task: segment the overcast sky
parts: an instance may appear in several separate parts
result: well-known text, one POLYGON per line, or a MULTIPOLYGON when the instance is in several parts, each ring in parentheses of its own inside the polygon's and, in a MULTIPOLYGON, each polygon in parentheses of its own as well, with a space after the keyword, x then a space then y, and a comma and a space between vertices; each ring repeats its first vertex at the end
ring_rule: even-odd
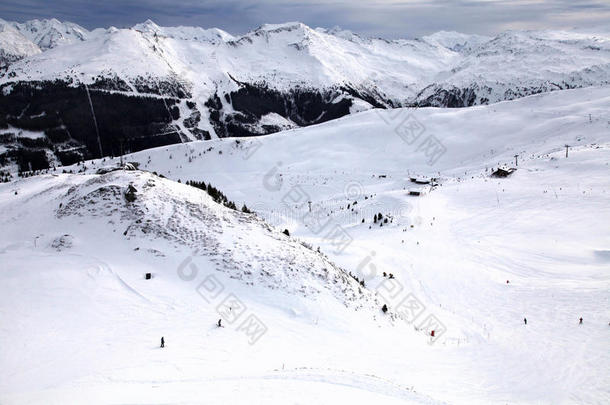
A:
POLYGON ((453 30, 467 33, 492 34, 508 29, 527 29, 587 27, 610 27, 610 0, 374 0, 370 1, 354 0, 315 0, 310 2, 295 0, 101 0, 94 1, 75 0, 0 0, 0 19, 22 21, 35 18, 54 18, 75 22, 89 29, 108 26, 125 27, 150 19, 164 26, 185 25, 221 28, 233 34, 244 33, 265 23, 300 21, 312 27, 330 27, 338 26, 369 36, 377 36, 389 38, 420 36, 441 30, 453 30))

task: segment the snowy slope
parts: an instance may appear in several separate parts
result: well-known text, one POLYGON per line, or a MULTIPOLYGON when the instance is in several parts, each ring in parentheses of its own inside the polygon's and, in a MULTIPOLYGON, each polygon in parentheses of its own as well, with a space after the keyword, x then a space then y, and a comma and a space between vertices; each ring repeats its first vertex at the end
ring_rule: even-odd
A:
POLYGON ((203 180, 217 186, 239 205, 245 203, 275 227, 269 231, 257 220, 219 207, 211 212, 208 199, 196 190, 147 174, 127 171, 95 176, 97 169, 117 165, 118 159, 100 159, 65 168, 90 174, 41 176, 0 185, 3 234, 0 240, 2 325, 17 325, 0 329, 0 359, 16 372, 0 377, 0 399, 9 403, 62 403, 72 401, 159 403, 274 403, 299 402, 504 404, 509 403, 607 403, 610 399, 609 293, 610 151, 610 92, 604 87, 562 91, 466 109, 429 108, 367 111, 320 125, 249 139, 225 139, 156 148, 123 157, 175 180, 203 180), (409 315, 400 300, 412 296, 424 309, 414 322, 389 322, 379 311, 355 310, 345 295, 316 276, 326 260, 278 232, 284 228, 366 282, 366 289, 394 311, 409 315), (216 302, 207 304, 195 288, 210 271, 269 327, 267 334, 252 347, 236 327, 214 328, 216 302), (262 267, 253 284, 235 279, 234 262, 262 267), (447 150, 433 162, 420 145, 433 134, 447 150), (490 178, 491 168, 512 164, 518 154, 517 172, 505 179, 490 178), (352 241, 342 250, 326 230, 340 224, 352 241), (187 283, 175 274, 193 263, 200 269, 197 280, 187 283), (138 190, 134 209, 129 209, 121 194, 131 181, 138 190), (278 269, 290 254, 296 251, 295 277, 278 269), (436 176, 440 185, 432 189, 409 180, 436 176), (425 321, 431 315, 438 319, 436 340, 432 341, 425 321), (322 230, 308 219, 309 203, 324 225, 322 230), (390 290, 382 272, 393 273, 399 290, 390 290), (298 286, 314 286, 320 294, 297 294, 298 286), (202 246, 206 254, 191 257, 189 246, 202 246), (120 189, 116 194, 96 194, 100 186, 120 189), (165 336, 169 346, 159 351, 158 337, 165 336), (408 196, 411 189, 425 190, 423 197, 408 196), (420 138, 414 139, 412 128, 424 127, 420 138), (155 273, 152 281, 142 280, 146 270, 155 273), (9 347, 12 341, 28 342, 24 347, 9 347), (372 221, 378 212, 389 222, 372 221))
MULTIPOLYGON (((338 343, 357 327, 374 332, 379 327, 393 329, 390 314, 383 315, 374 295, 321 255, 264 223, 251 214, 238 213, 221 206, 200 190, 146 173, 131 171, 117 171, 102 175, 74 175, 42 176, 0 186, 4 236, 1 243, 2 319, 0 360, 4 366, 0 394, 3 403, 84 401, 102 404, 132 398, 137 401, 193 401, 198 396, 217 402, 253 400, 233 388, 235 378, 258 395, 258 401, 292 395, 306 388, 311 398, 344 395, 348 398, 431 404, 437 402, 414 392, 413 387, 363 372, 320 367, 337 346, 322 348, 317 355, 293 348, 322 346, 329 337, 338 343), (142 383, 149 378, 159 382, 176 379, 179 391, 153 392, 141 398, 142 383), (249 335, 242 324, 252 315, 263 324, 263 335, 249 335), (154 348, 162 334, 167 342, 166 352, 158 352, 142 364, 140 356, 154 348), (150 365, 159 354, 167 354, 177 363, 150 365), (303 368, 299 362, 313 355, 318 366, 303 368), (7 350, 10 340, 23 341, 23 350, 7 350), (135 201, 128 202, 124 196, 130 186, 136 187, 135 201), (224 329, 213 326, 220 316, 224 321, 224 329), (91 393, 100 388, 106 392, 93 398, 91 393), (153 280, 145 281, 145 272, 153 272, 153 280), (232 310, 222 315, 220 309, 230 305, 232 310), (284 369, 282 355, 291 363, 284 369), (277 382, 286 381, 285 386, 276 388, 277 382), (40 365, 32 369, 32 360, 40 365), (277 393, 263 393, 274 388, 277 393)), ((425 337, 398 324, 397 328, 410 340, 425 345, 425 337)))
MULTIPOLYGON (((371 297, 361 290, 354 280, 323 257, 286 236, 272 230, 254 215, 237 212, 213 203, 211 197, 195 188, 176 184, 149 174, 114 172, 92 178, 68 189, 56 214, 58 218, 84 217, 89 218, 102 218, 112 224, 124 228, 123 234, 129 240, 161 239, 176 247, 188 247, 217 265, 217 270, 228 273, 229 277, 240 280, 249 285, 263 286, 289 294, 315 297, 326 289, 332 290, 343 305, 360 305, 371 297), (127 183, 136 189, 136 201, 127 204, 124 197, 127 183)), ((158 255, 167 255, 163 250, 156 249, 158 255)), ((75 180, 67 180, 68 185, 75 180)))
POLYGON ((606 32, 562 31, 507 31, 492 38, 443 31, 420 39, 389 40, 362 37, 341 29, 313 29, 301 23, 266 24, 244 35, 234 36, 221 30, 192 27, 161 27, 149 20, 128 29, 107 28, 86 32, 68 23, 46 20, 14 25, 45 51, 18 60, 0 72, 0 88, 4 113, 0 115, 0 128, 7 129, 9 125, 20 130, 38 129, 44 139, 38 146, 1 140, 3 149, 11 153, 0 154, 4 166, 15 165, 22 171, 46 169, 60 162, 65 166, 79 160, 111 155, 121 142, 129 144, 131 150, 140 150, 165 144, 225 137, 245 137, 268 134, 291 128, 314 125, 377 107, 417 106, 460 107, 489 104, 557 90, 609 85, 610 72, 610 38, 606 32), (148 114, 150 97, 165 105, 162 110, 156 109, 150 125, 128 122, 148 114), (91 130, 100 134, 101 142, 92 142, 91 130), (129 108, 128 118, 115 119, 129 108), (90 103, 90 88, 96 93, 90 103))
POLYGON ((0 18, 0 67, 4 67, 24 58, 34 55, 49 49, 79 41, 85 41, 89 36, 89 31, 79 25, 69 22, 61 22, 56 19, 31 20, 23 23, 12 22, 8 22, 0 18))
MULTIPOLYGON (((464 172, 478 174, 497 166, 514 164, 514 155, 519 154, 519 161, 544 154, 551 150, 561 150, 566 143, 574 147, 607 142, 610 101, 610 90, 605 87, 569 90, 526 97, 513 101, 461 109, 422 108, 378 109, 362 112, 311 127, 294 129, 262 137, 247 139, 224 139, 161 147, 130 154, 125 158, 141 163, 143 169, 153 170, 175 179, 200 179, 204 176, 214 183, 222 183, 224 187, 234 187, 237 193, 230 196, 241 203, 245 185, 251 184, 254 189, 260 188, 265 174, 275 175, 272 169, 276 169, 283 177, 302 166, 309 172, 318 172, 349 177, 361 172, 372 174, 414 175, 464 177, 464 172), (438 155, 424 142, 432 136, 440 141, 443 147, 438 155), (244 178, 250 174, 257 176, 259 180, 244 178)), ((92 161, 88 170, 96 170, 103 164, 117 163, 119 158, 92 161)), ((67 169, 78 170, 82 168, 75 165, 67 169)))
POLYGON ((173 27, 161 27, 159 26, 151 20, 148 20, 143 23, 137 24, 132 27, 134 30, 159 36, 159 35, 182 40, 199 41, 217 43, 229 41, 235 39, 232 35, 224 31, 217 28, 206 29, 199 27, 188 27, 183 26, 173 27))
POLYGON ((453 31, 440 31, 422 38, 422 39, 429 43, 436 43, 446 48, 459 52, 471 51, 475 47, 490 41, 493 38, 486 36, 465 34, 453 31))
POLYGON ((40 47, 40 49, 45 50, 72 43, 86 40, 88 36, 89 31, 75 23, 69 22, 61 22, 54 18, 50 19, 44 19, 40 20, 36 19, 27 21, 23 23, 12 22, 13 27, 21 33, 25 37, 40 47))
POLYGON ((159 52, 155 52, 153 40, 149 36, 145 36, 134 30, 124 30, 110 29, 102 34, 97 35, 85 42, 68 43, 56 48, 50 49, 40 54, 34 59, 30 58, 21 62, 23 69, 31 71, 24 79, 34 80, 58 78, 62 79, 73 74, 77 79, 81 74, 88 82, 90 77, 100 74, 115 74, 120 77, 124 75, 130 77, 145 76, 149 74, 153 76, 162 77, 168 73, 170 68, 160 55, 159 52))
POLYGON ((41 52, 40 48, 34 43, 24 36, 9 23, 1 19, 0 20, 0 67, 10 64, 21 59, 41 52))
POLYGON ((531 94, 575 87, 585 87, 598 84, 608 84, 608 70, 610 66, 607 56, 610 51, 610 39, 607 34, 586 34, 577 32, 557 31, 507 31, 488 41, 478 41, 476 46, 471 46, 463 53, 465 57, 448 72, 442 72, 434 78, 433 83, 418 95, 419 104, 444 106, 447 102, 446 91, 462 98, 463 105, 483 104, 512 99, 531 94))

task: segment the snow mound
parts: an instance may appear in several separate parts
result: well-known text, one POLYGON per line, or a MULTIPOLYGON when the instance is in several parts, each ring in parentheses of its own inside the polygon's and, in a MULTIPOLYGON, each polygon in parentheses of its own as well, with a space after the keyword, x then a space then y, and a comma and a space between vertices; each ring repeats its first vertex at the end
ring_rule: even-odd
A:
POLYGON ((128 240, 141 242, 148 241, 151 249, 160 250, 157 241, 163 240, 175 248, 187 248, 193 250, 195 255, 207 257, 216 266, 216 270, 227 273, 231 278, 238 279, 249 285, 261 285, 290 294, 297 294, 307 297, 314 297, 323 292, 330 293, 346 305, 360 307, 366 304, 370 307, 371 295, 343 270, 336 266, 321 254, 272 228, 256 216, 229 209, 216 203, 204 192, 196 188, 166 180, 147 172, 125 171, 116 171, 106 174, 80 178, 61 198, 62 206, 56 213, 57 218, 76 217, 101 219, 119 228, 128 240), (133 198, 127 198, 126 194, 131 194, 133 198))

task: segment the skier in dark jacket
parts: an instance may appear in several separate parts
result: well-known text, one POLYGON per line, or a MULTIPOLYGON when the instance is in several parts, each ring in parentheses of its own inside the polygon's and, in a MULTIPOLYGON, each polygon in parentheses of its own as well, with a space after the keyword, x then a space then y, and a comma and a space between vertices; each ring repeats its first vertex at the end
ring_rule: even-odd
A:
POLYGON ((583 324, 583 319, 584 318, 580 317, 579 322, 579 324, 583 324))
POLYGON ((524 324, 527 325, 527 320, 528 319, 524 318, 524 324))
POLYGON ((219 327, 222 327, 221 320, 220 318, 217 323, 218 328, 219 327))
POLYGON ((164 348, 164 342, 165 344, 164 339, 164 337, 161 337, 161 343, 160 347, 163 348, 164 348))

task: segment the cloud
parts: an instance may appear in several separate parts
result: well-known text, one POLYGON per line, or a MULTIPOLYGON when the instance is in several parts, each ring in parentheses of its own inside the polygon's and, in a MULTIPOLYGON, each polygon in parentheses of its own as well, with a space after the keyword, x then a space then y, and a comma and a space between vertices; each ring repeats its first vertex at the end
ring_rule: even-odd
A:
POLYGON ((610 4, 605 0, 585 0, 576 2, 571 0, 410 0, 343 1, 317 0, 308 2, 289 0, 263 0, 257 1, 235 0, 186 0, 182 1, 166 0, 107 0, 99 3, 81 0, 4 0, 0 6, 0 15, 3 19, 22 21, 34 18, 55 18, 76 22, 88 28, 113 26, 123 27, 132 25, 150 18, 161 25, 194 25, 206 27, 218 27, 235 34, 243 33, 265 23, 276 23, 290 21, 301 21, 311 26, 333 27, 337 25, 369 36, 398 37, 417 37, 441 30, 452 30, 469 33, 492 34, 508 29, 563 29, 577 26, 610 25, 610 4))

